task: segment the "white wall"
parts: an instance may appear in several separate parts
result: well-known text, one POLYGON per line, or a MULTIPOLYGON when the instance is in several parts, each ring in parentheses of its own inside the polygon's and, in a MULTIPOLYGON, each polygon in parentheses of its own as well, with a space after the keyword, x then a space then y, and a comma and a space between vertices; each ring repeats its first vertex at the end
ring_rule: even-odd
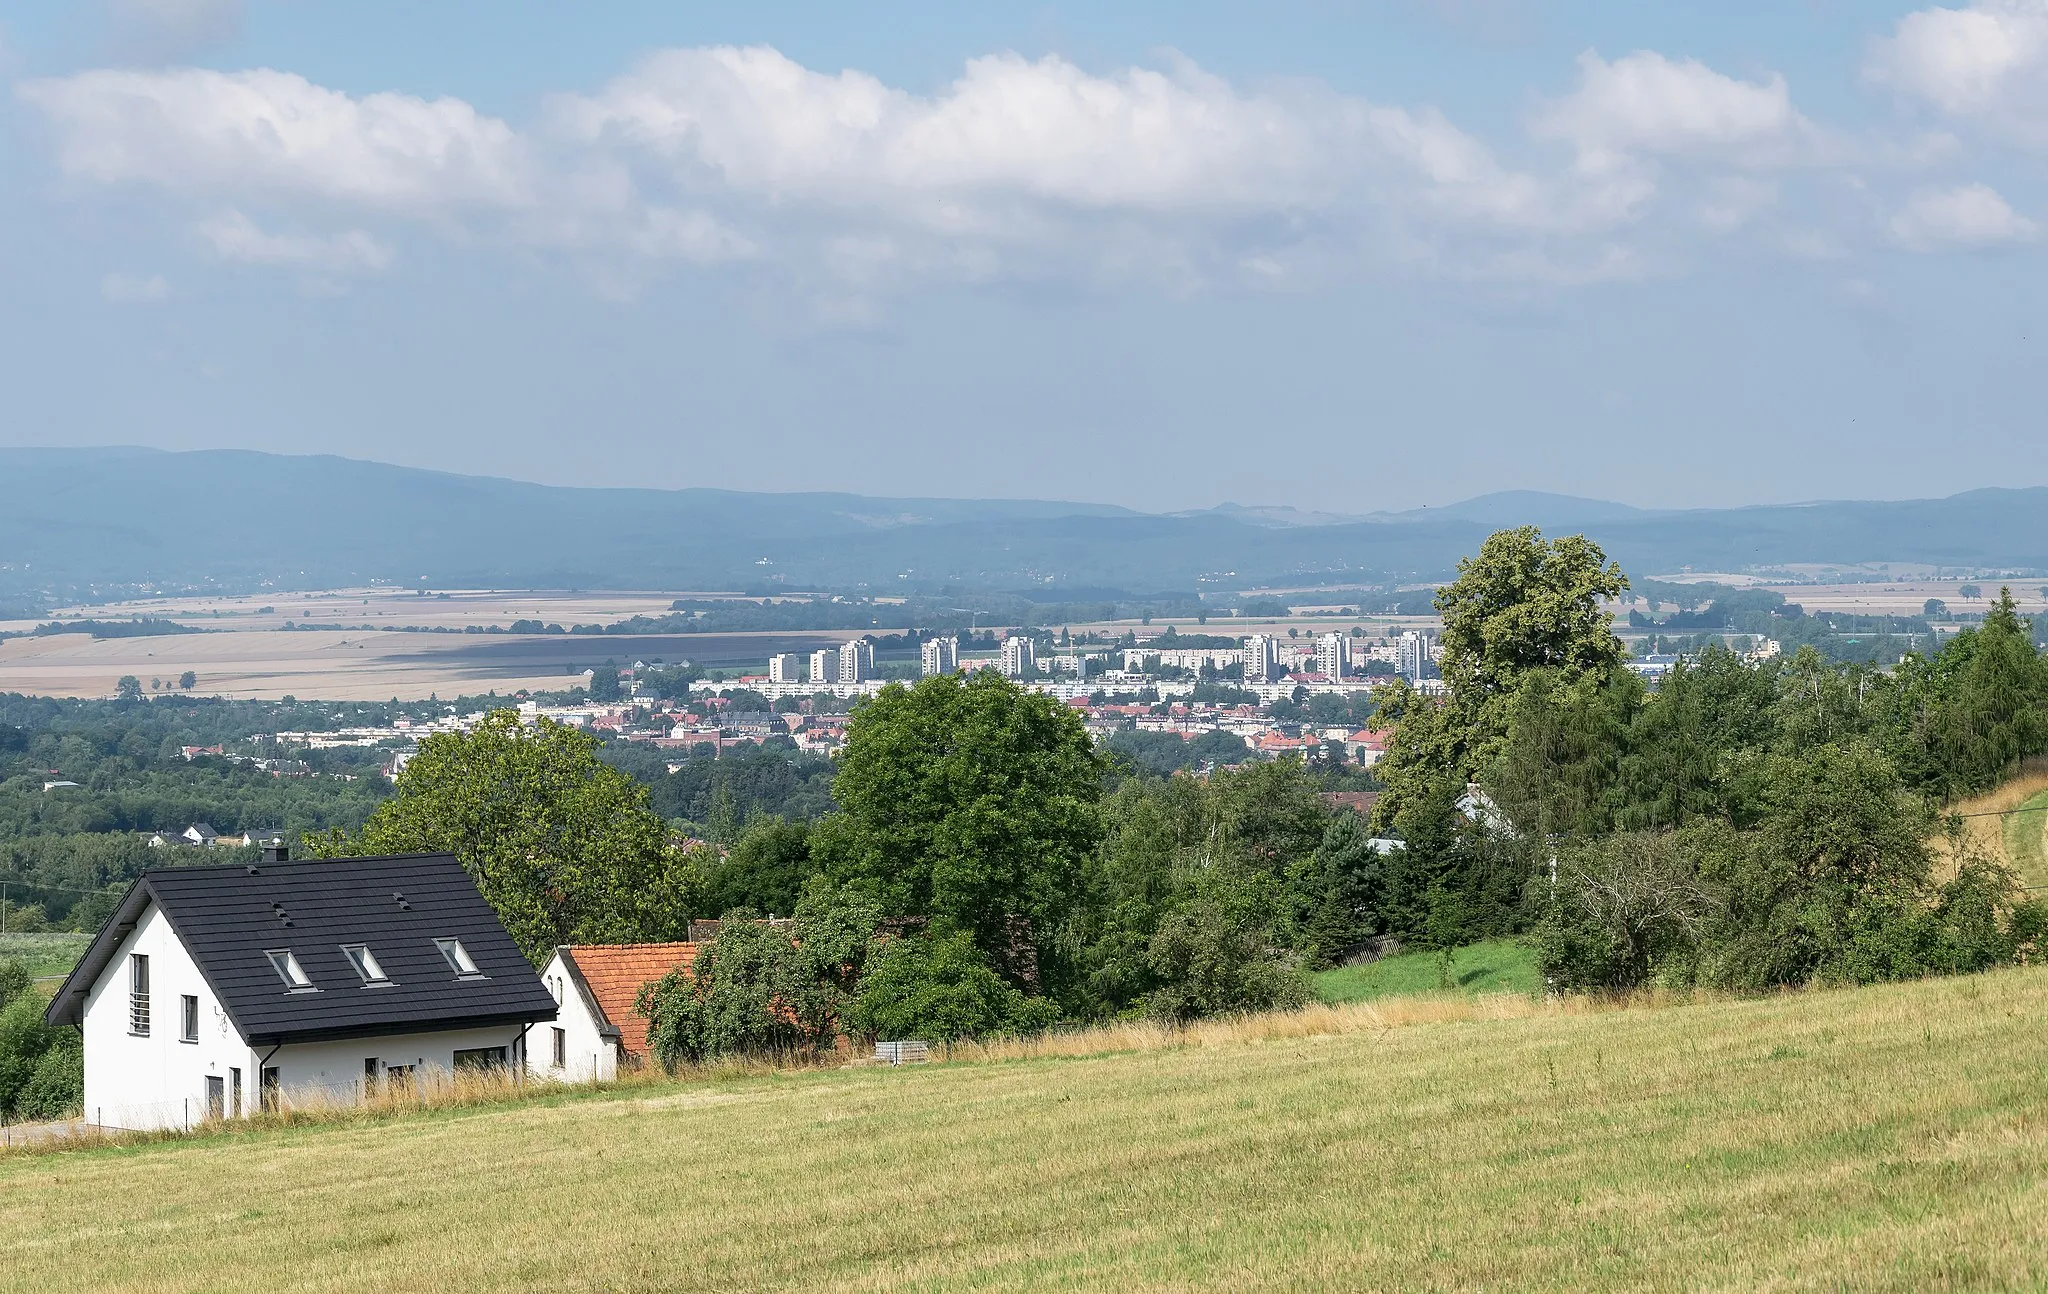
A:
POLYGON ((83 1020, 85 1118, 109 1127, 147 1129, 193 1125, 206 1118, 206 1075, 219 1076, 227 1084, 233 1069, 240 1069, 244 1112, 253 1111, 257 1101, 257 1064, 160 912, 152 903, 89 993, 83 1020), (150 957, 151 1025, 147 1037, 129 1034, 129 956, 136 952, 150 957), (199 1041, 181 1042, 180 995, 199 997, 199 1041))
POLYGON ((519 1026, 382 1036, 339 1042, 292 1044, 277 1049, 248 1047, 206 986, 196 966, 153 903, 88 994, 84 1018, 84 1114, 89 1121, 109 1127, 138 1130, 192 1126, 207 1118, 206 1079, 210 1074, 224 1079, 224 1113, 232 1113, 233 1071, 239 1068, 244 1116, 260 1109, 260 1070, 266 1063, 279 1069, 279 1090, 283 1101, 356 1100, 363 1090, 364 1059, 377 1056, 381 1066, 412 1065, 421 1075, 452 1070, 455 1050, 505 1046, 509 1063, 519 1064, 519 1026), (142 953, 150 957, 152 1027, 146 1037, 129 1034, 129 954, 142 953), (197 1042, 180 1041, 180 995, 199 998, 200 1029, 197 1042))
POLYGON ((533 1025, 526 1034, 529 1075, 535 1078, 572 1082, 614 1079, 617 1071, 617 1046, 599 1033, 599 1023, 577 987, 558 950, 542 972, 542 980, 556 999, 561 1011, 554 1022, 533 1025), (565 1030, 565 1065, 558 1069, 553 1065, 553 1033, 554 1028, 565 1030))

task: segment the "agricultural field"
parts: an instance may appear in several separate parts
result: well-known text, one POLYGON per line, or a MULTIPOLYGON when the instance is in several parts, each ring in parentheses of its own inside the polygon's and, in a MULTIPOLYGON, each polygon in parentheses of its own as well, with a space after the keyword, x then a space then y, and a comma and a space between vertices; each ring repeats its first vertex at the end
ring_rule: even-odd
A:
POLYGON ((1512 940, 1489 940, 1452 951, 1448 986, 1444 982, 1444 968, 1434 952, 1409 952, 1360 965, 1337 968, 1314 975, 1315 988, 1322 1000, 1332 1003, 1365 1002, 1400 996, 1447 991, 1469 995, 1500 993, 1538 994, 1544 983, 1533 950, 1512 940))
POLYGON ((67 932, 42 932, 24 933, 0 933, 0 959, 20 961, 38 979, 61 977, 69 974, 93 937, 91 933, 67 932))
POLYGON ((45 1291, 451 1287, 478 1289, 1535 1289, 2038 1289, 2048 1277, 2048 968, 1895 986, 1627 1009, 1515 997, 1312 1009, 1300 1016, 1211 1023, 1184 1035, 1135 1029, 998 1050, 992 1057, 927 1066, 741 1075, 116 1147, 0 1158, 0 1286, 45 1291))

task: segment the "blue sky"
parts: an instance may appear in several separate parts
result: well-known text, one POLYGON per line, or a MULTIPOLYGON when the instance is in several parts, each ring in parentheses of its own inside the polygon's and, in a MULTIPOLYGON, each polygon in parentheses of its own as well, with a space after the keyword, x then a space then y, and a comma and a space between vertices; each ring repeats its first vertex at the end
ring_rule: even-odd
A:
POLYGON ((1365 512, 1529 487, 1663 506, 1940 494, 1985 485, 2047 484, 2042 257, 2048 222, 2048 0, 1663 4, 1472 0, 1166 5, 333 3, 316 0, 16 0, 0 20, 0 443, 319 451, 553 482, 1089 498, 1165 510, 1233 500, 1365 512))

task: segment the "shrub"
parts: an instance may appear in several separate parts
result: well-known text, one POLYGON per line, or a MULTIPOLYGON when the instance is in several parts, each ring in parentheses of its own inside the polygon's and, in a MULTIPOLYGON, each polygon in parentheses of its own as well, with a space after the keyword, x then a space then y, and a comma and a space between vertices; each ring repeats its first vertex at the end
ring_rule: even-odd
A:
POLYGON ((1029 997, 1007 983, 990 968, 967 931, 926 934, 889 940, 871 957, 858 994, 845 1016, 849 1031, 872 1038, 941 1041, 1042 1030, 1058 1018, 1058 1008, 1042 997, 1029 997))

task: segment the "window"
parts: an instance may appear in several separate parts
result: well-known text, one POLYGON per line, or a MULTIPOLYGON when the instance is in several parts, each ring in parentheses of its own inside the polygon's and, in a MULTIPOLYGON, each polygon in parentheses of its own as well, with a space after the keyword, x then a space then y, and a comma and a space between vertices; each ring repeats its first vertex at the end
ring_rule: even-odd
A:
POLYGON ((180 1041, 190 1043, 197 1043, 199 1031, 199 1015, 198 998, 194 995, 181 995, 180 1002, 181 1007, 180 1020, 181 1026, 180 1041))
POLYGON ((343 945, 342 950, 366 986, 388 985, 390 981, 373 955, 366 945, 343 945))
POLYGON ((267 950, 266 955, 290 991, 308 991, 312 987, 300 964, 290 950, 286 949, 267 950))
POLYGON ((238 1066, 229 1070, 230 1117, 240 1118, 243 1112, 242 1071, 238 1066))
POLYGON ((147 955, 134 954, 129 958, 130 972, 130 1033, 137 1036, 148 1036, 150 1032, 151 1016, 149 972, 149 959, 147 955))
POLYGON ((364 1061, 363 1093, 367 1097, 375 1094, 378 1086, 379 1066, 378 1057, 367 1057, 364 1061))
POLYGON ((480 971, 460 941, 453 938, 437 938, 435 942, 440 952, 452 970, 460 977, 481 977, 480 971))
POLYGON ((458 1071, 479 1071, 502 1068, 506 1065, 506 1047, 499 1046, 473 1049, 458 1049, 453 1052, 453 1068, 458 1071))
POLYGON ((554 1026, 551 1030, 552 1038, 552 1061, 553 1067, 559 1069, 565 1067, 566 1059, 566 1029, 554 1026))
POLYGON ((265 1066, 260 1069, 259 1078, 259 1109, 268 1112, 280 1109, 281 1076, 279 1068, 274 1066, 265 1066))

